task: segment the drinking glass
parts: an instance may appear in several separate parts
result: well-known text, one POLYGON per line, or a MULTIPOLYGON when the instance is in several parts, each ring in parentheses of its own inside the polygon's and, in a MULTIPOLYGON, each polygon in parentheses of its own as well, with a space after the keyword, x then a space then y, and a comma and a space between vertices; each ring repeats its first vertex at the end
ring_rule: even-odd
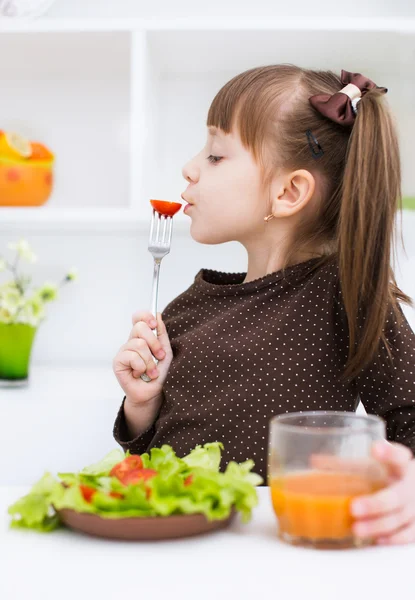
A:
POLYGON ((356 538, 352 532, 353 518, 349 507, 354 498, 380 490, 387 485, 387 469, 371 456, 372 445, 376 440, 385 439, 385 423, 380 417, 369 415, 357 415, 351 412, 321 411, 293 413, 276 416, 270 420, 268 482, 270 488, 273 507, 279 521, 279 535, 282 540, 292 544, 318 548, 348 548, 370 544, 373 540, 356 538))

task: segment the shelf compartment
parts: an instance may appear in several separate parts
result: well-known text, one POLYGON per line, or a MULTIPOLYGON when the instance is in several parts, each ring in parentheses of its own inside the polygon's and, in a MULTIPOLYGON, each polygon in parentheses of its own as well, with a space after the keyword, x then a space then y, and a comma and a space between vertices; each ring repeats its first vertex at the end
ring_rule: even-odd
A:
POLYGON ((130 187, 130 33, 84 33, 9 33, 0 35, 0 76, 2 81, 0 129, 17 132, 26 137, 46 144, 56 155, 54 190, 46 205, 51 208, 128 207, 130 187))

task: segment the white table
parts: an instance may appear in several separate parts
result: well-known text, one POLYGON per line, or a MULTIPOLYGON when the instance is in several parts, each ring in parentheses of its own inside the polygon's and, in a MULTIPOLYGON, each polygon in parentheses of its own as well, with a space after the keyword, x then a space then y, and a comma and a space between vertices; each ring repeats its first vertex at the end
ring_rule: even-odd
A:
POLYGON ((9 529, 6 507, 27 491, 27 487, 0 487, 0 509, 3 519, 0 535, 0 599, 6 600, 113 600, 126 598, 160 600, 204 600, 239 599, 320 600, 411 599, 415 597, 415 545, 389 548, 381 547, 342 551, 320 551, 290 547, 280 542, 276 535, 276 522, 272 512, 268 488, 259 488, 260 504, 255 510, 253 520, 247 525, 242 525, 238 520, 227 530, 198 537, 166 542, 124 542, 101 540, 63 529, 47 534, 9 529))

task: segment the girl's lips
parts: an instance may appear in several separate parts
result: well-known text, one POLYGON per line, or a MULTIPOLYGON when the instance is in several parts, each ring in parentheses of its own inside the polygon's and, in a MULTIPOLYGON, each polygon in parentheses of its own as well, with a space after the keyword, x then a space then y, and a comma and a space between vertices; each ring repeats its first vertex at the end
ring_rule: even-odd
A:
POLYGON ((185 214, 188 210, 189 209, 193 206, 190 204, 188 204, 184 207, 183 211, 185 214))

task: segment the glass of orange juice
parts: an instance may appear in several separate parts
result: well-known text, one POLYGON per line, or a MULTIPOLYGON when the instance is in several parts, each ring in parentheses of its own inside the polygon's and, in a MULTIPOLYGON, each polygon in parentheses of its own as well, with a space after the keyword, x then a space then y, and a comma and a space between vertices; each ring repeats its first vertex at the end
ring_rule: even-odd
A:
POLYGON ((387 483, 386 469, 370 455, 374 441, 385 438, 385 425, 383 420, 376 416, 334 411, 312 411, 310 412, 292 413, 276 416, 270 422, 268 480, 273 507, 279 521, 279 535, 281 539, 292 544, 318 548, 348 548, 370 544, 371 540, 356 539, 352 531, 353 520, 350 509, 351 502, 358 496, 372 493, 384 487, 387 483))

